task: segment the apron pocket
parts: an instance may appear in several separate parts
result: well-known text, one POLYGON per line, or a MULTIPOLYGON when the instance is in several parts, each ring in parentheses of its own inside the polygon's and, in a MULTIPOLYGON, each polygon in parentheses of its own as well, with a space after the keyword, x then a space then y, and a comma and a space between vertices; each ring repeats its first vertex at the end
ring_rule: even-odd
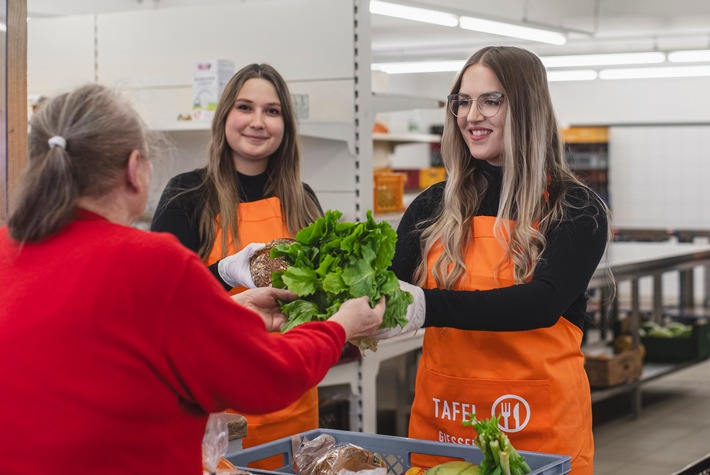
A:
POLYGON ((519 380, 462 378, 445 375, 428 370, 422 365, 419 369, 413 406, 410 421, 410 437, 449 443, 472 444, 476 434, 474 428, 462 426, 464 418, 469 419, 469 414, 475 413, 478 420, 488 419, 494 415, 499 416, 499 428, 507 434, 516 449, 532 451, 536 451, 551 437, 552 431, 550 384, 550 380, 519 380))

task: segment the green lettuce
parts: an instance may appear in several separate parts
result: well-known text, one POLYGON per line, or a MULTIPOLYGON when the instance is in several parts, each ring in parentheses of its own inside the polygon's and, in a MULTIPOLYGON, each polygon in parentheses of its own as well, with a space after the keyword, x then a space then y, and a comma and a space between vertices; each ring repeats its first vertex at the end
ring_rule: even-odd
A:
POLYGON ((389 269, 394 254, 397 236, 393 228, 385 221, 377 222, 373 219, 371 210, 366 212, 366 221, 357 223, 341 222, 342 212, 329 210, 325 215, 298 232, 293 243, 276 245, 270 252, 270 258, 282 257, 291 265, 287 270, 274 272, 272 276, 272 285, 277 288, 286 288, 297 294, 298 299, 281 305, 282 311, 287 317, 287 323, 282 327, 282 331, 287 331, 303 323, 326 320, 335 313, 346 300, 367 295, 370 299, 370 305, 374 307, 384 294, 386 301, 386 309, 381 328, 393 328, 398 325, 406 326, 406 310, 414 299, 409 292, 401 290, 396 275, 389 269))

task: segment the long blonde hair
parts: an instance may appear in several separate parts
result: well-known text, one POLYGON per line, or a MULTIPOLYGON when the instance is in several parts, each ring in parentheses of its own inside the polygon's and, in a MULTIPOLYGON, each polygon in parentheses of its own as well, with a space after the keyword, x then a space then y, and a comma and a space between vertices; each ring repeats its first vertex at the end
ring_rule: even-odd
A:
POLYGON ((232 152, 226 139, 225 126, 228 115, 234 105, 238 92, 248 79, 259 78, 271 82, 275 88, 281 104, 284 123, 283 140, 276 152, 268 159, 265 195, 279 197, 281 204, 281 209, 290 233, 294 235, 303 227, 317 219, 321 214, 316 204, 304 191, 300 175, 300 149, 296 119, 289 90, 284 78, 269 64, 250 64, 241 69, 230 79, 221 96, 212 121, 208 163, 204 180, 197 188, 204 196, 205 204, 199 220, 200 238, 199 256, 204 259, 211 253, 217 233, 217 217, 222 231, 222 257, 226 256, 228 241, 239 244, 239 237, 237 209, 240 202, 239 182, 232 158, 232 152))
MULTIPOLYGON (((499 206, 493 231, 513 264, 515 283, 522 283, 530 278, 547 244, 546 237, 555 225, 565 219, 568 209, 580 205, 571 203, 569 190, 577 187, 586 191, 589 203, 593 201, 608 214, 608 210, 592 191, 573 174, 565 160, 564 148, 549 92, 545 68, 537 56, 526 50, 513 47, 487 47, 477 52, 468 59, 451 89, 452 95, 459 92, 464 70, 475 64, 482 64, 494 73, 503 87, 507 115, 504 128, 503 179, 499 206)), ((432 272, 438 287, 452 288, 465 272, 464 254, 472 234, 472 221, 489 186, 486 178, 473 158, 459 130, 454 116, 447 112, 442 140, 441 152, 447 175, 442 206, 422 232, 421 247, 422 259, 415 271, 415 282, 421 285, 426 282, 428 266, 426 257, 435 245, 440 244, 444 250, 433 266, 432 272)))
POLYGON ((99 84, 89 84, 50 99, 33 115, 30 126, 28 162, 22 176, 7 223, 10 236, 18 242, 37 242, 59 231, 74 218, 77 200, 81 197, 101 197, 111 192, 117 185, 133 150, 138 150, 144 158, 152 158, 158 145, 157 137, 150 133, 138 114, 119 94, 99 84), (65 140, 65 146, 51 145, 47 142, 55 135, 65 140))

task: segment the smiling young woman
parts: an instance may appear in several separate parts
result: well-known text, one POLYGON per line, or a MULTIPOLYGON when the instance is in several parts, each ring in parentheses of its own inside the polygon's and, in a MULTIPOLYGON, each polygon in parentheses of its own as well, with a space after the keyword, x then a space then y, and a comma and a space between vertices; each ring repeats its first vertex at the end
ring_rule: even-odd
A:
MULTIPOLYGON (((198 253, 218 281, 232 294, 242 292, 248 284, 232 273, 231 260, 251 243, 266 243, 281 238, 293 238, 297 232, 323 214, 315 193, 300 177, 300 148, 295 114, 286 82, 274 68, 266 64, 250 64, 236 73, 225 87, 214 115, 207 167, 181 174, 170 180, 163 193, 151 225, 151 231, 164 231, 172 233, 187 247, 198 253)), ((318 387, 313 387, 300 399, 284 410, 264 415, 243 414, 248 420, 248 434, 243 443, 248 447, 318 427, 318 387)), ((258 468, 277 468, 281 463, 267 461, 258 468)))
POLYGON ((606 204, 588 187, 577 179, 567 165, 542 62, 531 52, 515 47, 486 47, 469 57, 450 92, 441 150, 448 178, 422 192, 410 205, 400 221, 393 269, 399 279, 422 287, 425 301, 424 338, 408 435, 416 439, 464 441, 471 437, 461 420, 467 416, 454 408, 467 406, 481 419, 496 415, 516 449, 571 455, 573 474, 593 474, 593 444, 591 420, 591 395, 580 348, 587 301, 586 290, 610 237, 606 204), (454 409, 445 418, 439 405, 454 409))

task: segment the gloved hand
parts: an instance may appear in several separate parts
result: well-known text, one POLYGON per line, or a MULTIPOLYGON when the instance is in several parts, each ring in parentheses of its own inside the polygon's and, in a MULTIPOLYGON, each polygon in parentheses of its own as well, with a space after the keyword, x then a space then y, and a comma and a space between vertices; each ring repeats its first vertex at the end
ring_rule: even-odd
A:
POLYGON ((265 247, 265 243, 251 243, 240 251, 230 256, 224 258, 218 262, 218 271, 221 278, 229 285, 233 287, 242 286, 248 288, 256 288, 251 276, 250 265, 250 260, 253 255, 265 247))
POLYGON ((413 297, 413 303, 408 306, 406 316, 408 322, 403 329, 400 325, 393 328, 381 329, 374 334, 373 338, 377 340, 382 340, 392 338, 392 337, 416 331, 424 324, 426 312, 426 305, 425 296, 423 290, 419 287, 400 280, 400 289, 411 293, 413 297))

